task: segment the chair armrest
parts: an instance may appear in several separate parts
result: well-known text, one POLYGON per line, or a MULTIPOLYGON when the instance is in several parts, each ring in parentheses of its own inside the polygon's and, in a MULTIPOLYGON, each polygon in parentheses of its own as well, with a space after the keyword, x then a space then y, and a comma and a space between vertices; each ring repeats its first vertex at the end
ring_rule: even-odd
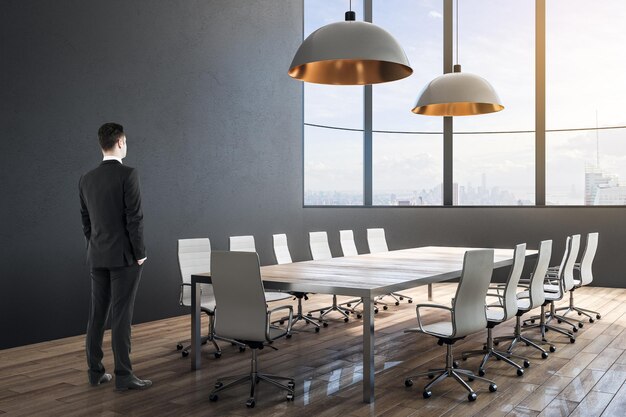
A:
POLYGON ((288 320, 287 331, 288 335, 291 331, 291 328, 293 316, 293 306, 289 305, 282 305, 284 306, 279 306, 267 311, 267 316, 266 339, 271 341, 270 336, 270 324, 272 323, 271 316, 274 313, 281 310, 289 310, 288 316, 288 320))
POLYGON ((179 305, 183 306, 183 299, 184 287, 187 286, 191 288, 191 283, 181 283, 180 287, 179 300, 179 305))
POLYGON ((452 318, 454 311, 451 307, 443 306, 445 305, 429 304, 419 304, 415 306, 416 308, 417 321, 418 321, 419 330, 423 332, 424 331, 423 326, 421 322, 421 319, 420 308, 426 308, 441 309, 449 311, 452 318))

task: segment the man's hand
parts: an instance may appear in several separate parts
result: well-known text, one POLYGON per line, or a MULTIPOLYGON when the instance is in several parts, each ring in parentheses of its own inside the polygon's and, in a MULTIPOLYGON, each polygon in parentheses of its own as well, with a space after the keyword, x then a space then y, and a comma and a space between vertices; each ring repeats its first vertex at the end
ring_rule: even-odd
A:
POLYGON ((138 265, 142 265, 147 259, 147 257, 142 259, 141 259, 137 261, 137 263, 138 265))

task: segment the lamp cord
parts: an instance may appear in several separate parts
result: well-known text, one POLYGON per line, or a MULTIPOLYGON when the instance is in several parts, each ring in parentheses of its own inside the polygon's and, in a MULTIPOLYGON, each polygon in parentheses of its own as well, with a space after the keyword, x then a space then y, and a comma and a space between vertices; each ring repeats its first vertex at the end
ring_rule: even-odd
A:
POLYGON ((459 57, 458 59, 459 53, 459 39, 458 41, 459 35, 459 31, 458 26, 459 28, 458 8, 458 0, 456 0, 456 63, 458 66, 459 62, 459 57))

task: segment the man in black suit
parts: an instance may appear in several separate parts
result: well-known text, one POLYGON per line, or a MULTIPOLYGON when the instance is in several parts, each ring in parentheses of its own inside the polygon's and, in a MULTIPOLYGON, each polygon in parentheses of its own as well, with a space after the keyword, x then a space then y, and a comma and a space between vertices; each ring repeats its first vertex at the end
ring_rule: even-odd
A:
POLYGON ((102 343, 106 320, 111 313, 112 348, 115 362, 116 390, 147 389, 153 384, 150 380, 141 380, 133 374, 130 358, 131 342, 131 324, 135 298, 141 275, 143 263, 147 260, 143 237, 143 217, 138 174, 135 169, 121 164, 127 152, 126 138, 121 125, 114 123, 106 123, 99 128, 98 135, 104 159, 99 166, 82 176, 79 183, 82 223, 87 243, 87 254, 91 278, 91 301, 86 338, 86 348, 89 383, 94 386, 110 381, 113 377, 105 371, 102 361, 103 356, 102 343))

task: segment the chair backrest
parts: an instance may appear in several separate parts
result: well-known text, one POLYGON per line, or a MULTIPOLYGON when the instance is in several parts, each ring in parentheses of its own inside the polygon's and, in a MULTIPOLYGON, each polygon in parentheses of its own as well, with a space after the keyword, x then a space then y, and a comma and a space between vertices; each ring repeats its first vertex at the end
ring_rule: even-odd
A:
MULTIPOLYGON (((181 283, 187 284, 191 284, 191 275, 204 272, 210 272, 211 266, 211 246, 209 238, 196 238, 192 239, 178 239, 178 261, 181 278, 181 283)), ((191 287, 184 284, 181 288, 181 304, 183 304, 183 300, 190 300, 191 296, 191 287)), ((213 297, 213 290, 211 284, 201 284, 201 288, 203 297, 213 297)))
POLYGON ((352 230, 340 230, 340 242, 343 254, 343 256, 357 256, 358 254, 355 243, 354 239, 354 235, 352 230))
POLYGON ((453 317, 454 332, 453 337, 462 337, 483 330, 487 324, 485 301, 487 291, 493 270, 494 258, 494 253, 493 249, 469 250, 464 255, 463 269, 452 307, 454 312, 453 317))
POLYGON ((229 239, 229 251, 246 252, 256 252, 254 236, 248 235, 244 236, 231 236, 229 239))
POLYGON ((211 260, 211 276, 216 300, 215 331, 222 337, 245 341, 266 341, 267 315, 267 308, 264 290, 260 272, 260 266, 257 253, 230 251, 232 252, 214 251, 211 260))
POLYGON ((288 247, 286 234, 273 234, 273 243, 274 253, 276 258, 277 264, 285 264, 292 263, 292 259, 288 247))
POLYGON ((592 232, 587 235, 587 239, 585 249, 581 259, 580 268, 581 285, 586 285, 590 284, 593 280, 592 267, 593 261, 597 250, 598 240, 599 235, 598 232, 592 232))
POLYGON ((370 253, 386 252, 389 250, 387 244, 385 236, 385 232, 383 228, 373 228, 371 229, 367 229, 367 237, 368 245, 370 253))
POLYGON ((327 234, 324 230, 320 232, 309 232, 309 243, 311 254, 313 260, 321 260, 328 259, 332 258, 332 254, 328 242, 327 234))
POLYGON ((517 299, 517 289, 524 265, 525 261, 525 257, 526 243, 516 245, 514 250, 513 263, 504 289, 502 305, 504 309, 504 317, 502 321, 505 321, 516 315, 518 310, 517 299))
POLYGON ((534 271, 530 279, 529 300, 529 310, 540 306, 545 302, 544 283, 544 278, 548 270, 551 257, 552 247, 552 240, 545 240, 540 243, 537 260, 534 271))
POLYGON ((564 268, 560 271, 562 272, 561 277, 563 284, 563 291, 569 291, 573 288, 575 284, 574 279, 574 267, 578 256, 580 245, 580 241, 581 235, 577 234, 571 237, 569 248, 569 254, 565 263, 564 268))

